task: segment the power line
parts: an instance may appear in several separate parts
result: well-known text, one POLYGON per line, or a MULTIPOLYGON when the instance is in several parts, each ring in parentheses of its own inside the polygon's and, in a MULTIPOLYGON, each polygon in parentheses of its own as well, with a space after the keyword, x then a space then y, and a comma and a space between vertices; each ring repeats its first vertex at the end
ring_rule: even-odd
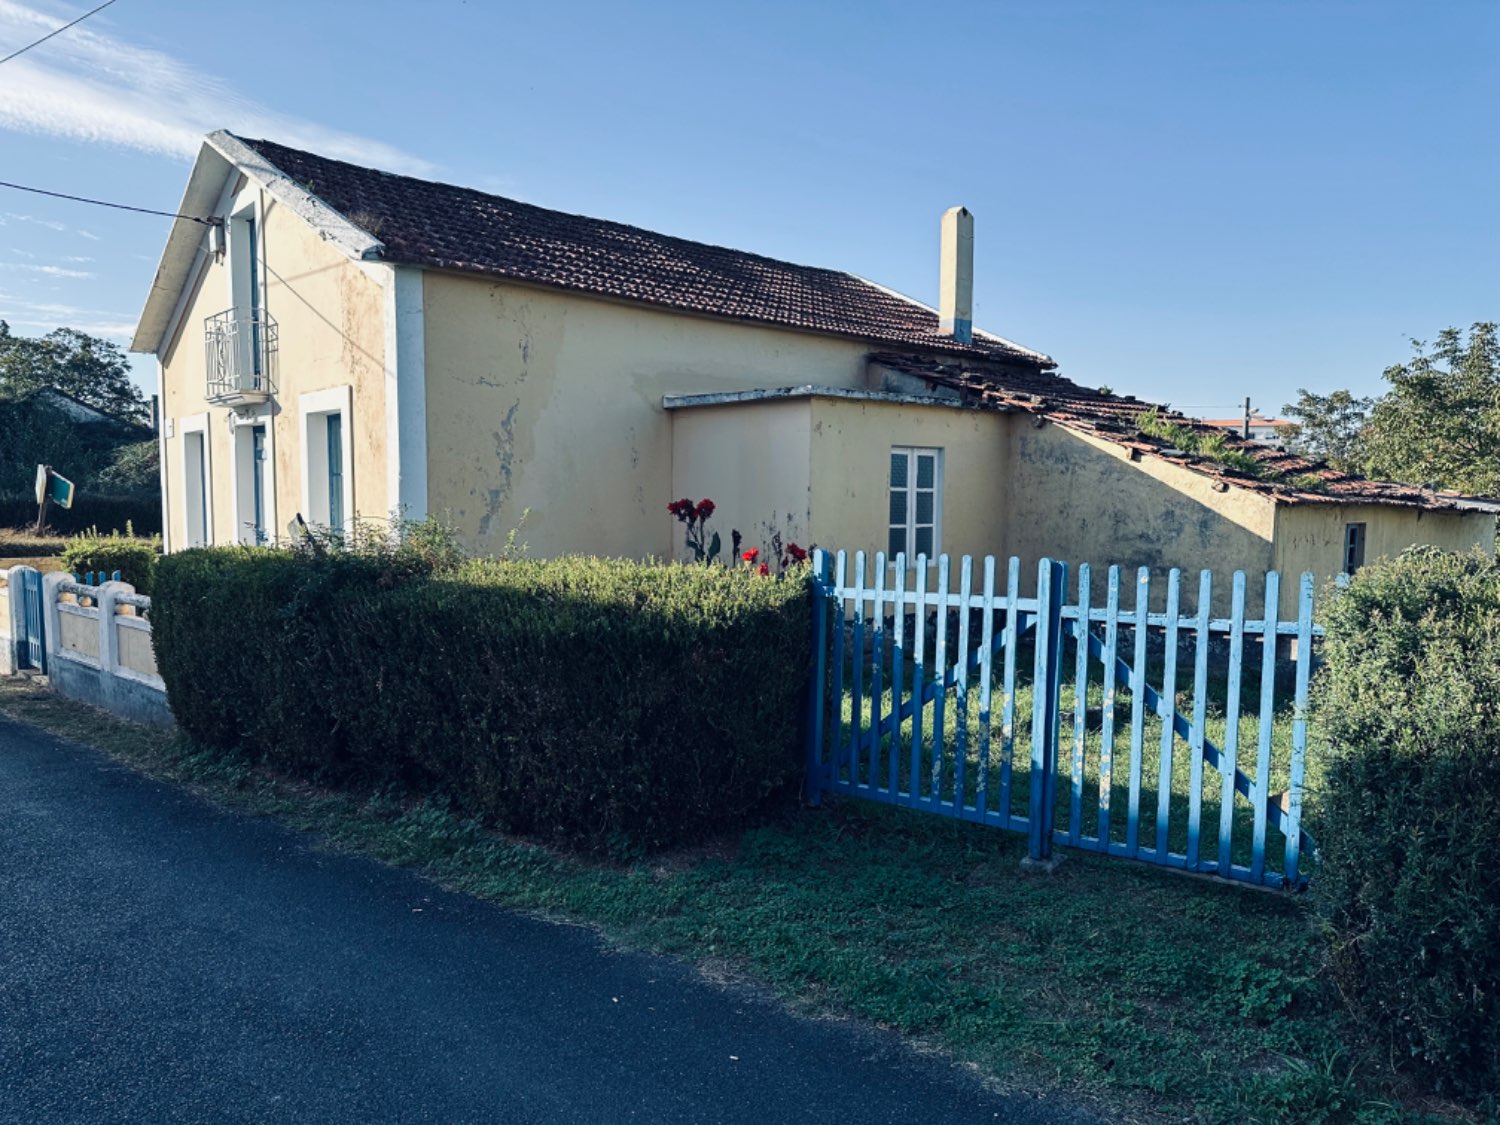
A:
POLYGON ((60 34, 114 3, 116 0, 106 0, 102 4, 29 44, 0 59, 0 64, 7 62, 60 34))
POLYGON ((215 225, 216 220, 202 217, 133 206, 73 195, 9 182, 0 181, 0 187, 8 188, 61 199, 145 214, 186 219, 206 225, 215 225))

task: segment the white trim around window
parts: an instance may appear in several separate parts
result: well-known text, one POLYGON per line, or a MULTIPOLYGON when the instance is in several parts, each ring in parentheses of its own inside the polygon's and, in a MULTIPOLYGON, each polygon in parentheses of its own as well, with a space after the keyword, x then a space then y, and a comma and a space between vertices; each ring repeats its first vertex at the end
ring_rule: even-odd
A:
POLYGON ((344 385, 300 395, 298 429, 301 460, 301 509, 303 517, 311 526, 330 526, 330 489, 331 480, 328 452, 328 419, 332 414, 340 417, 340 455, 342 515, 341 526, 333 530, 347 531, 354 518, 352 385, 344 385))
POLYGON ((210 416, 207 412, 178 419, 178 428, 182 467, 180 494, 182 498, 185 547, 208 546, 214 544, 214 526, 210 416))
POLYGON ((943 452, 942 448, 892 446, 889 464, 887 557, 892 564, 899 553, 906 552, 908 566, 914 565, 918 555, 924 554, 931 560, 942 552, 943 452))

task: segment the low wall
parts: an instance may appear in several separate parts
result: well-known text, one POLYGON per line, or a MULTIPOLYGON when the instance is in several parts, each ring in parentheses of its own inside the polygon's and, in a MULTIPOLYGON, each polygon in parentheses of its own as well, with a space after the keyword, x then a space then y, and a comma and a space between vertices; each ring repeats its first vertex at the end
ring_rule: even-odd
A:
MULTIPOLYGON (((149 619, 150 599, 136 593, 129 583, 111 582, 95 587, 81 585, 65 574, 46 574, 42 580, 49 685, 57 694, 106 709, 127 719, 163 727, 175 726, 163 683, 156 669, 149 619)), ((15 647, 7 638, 6 649, 15 647)))

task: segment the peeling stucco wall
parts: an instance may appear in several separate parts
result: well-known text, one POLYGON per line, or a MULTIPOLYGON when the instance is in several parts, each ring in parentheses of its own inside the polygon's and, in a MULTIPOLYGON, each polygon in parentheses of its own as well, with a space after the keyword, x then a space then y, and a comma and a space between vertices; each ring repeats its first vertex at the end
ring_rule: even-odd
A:
POLYGON ((1030 416, 1009 416, 1010 452, 1005 492, 1010 513, 1003 553, 1021 557, 1028 585, 1033 581, 1038 559, 1050 556, 1076 565, 1088 561, 1093 572, 1092 597, 1098 605, 1105 593, 1108 565, 1118 565, 1132 576, 1122 587, 1127 604, 1133 596, 1135 568, 1151 567, 1153 607, 1163 603, 1168 569, 1181 568, 1184 610, 1196 604, 1199 570, 1214 571, 1216 608, 1228 606, 1233 571, 1246 570, 1249 604, 1263 596, 1261 575, 1272 566, 1275 505, 1269 498, 1240 489, 1218 492, 1210 479, 1150 457, 1132 463, 1124 448, 1050 423, 1039 427, 1030 416))
MULTIPOLYGON (((681 531, 665 506, 677 493, 712 497, 722 505, 716 526, 724 528, 763 519, 765 514, 736 512, 708 487, 712 476, 678 480, 673 469, 672 416, 662 407, 662 396, 816 383, 857 389, 863 385, 866 349, 861 343, 691 316, 459 275, 424 272, 426 392, 429 511, 452 522, 473 550, 496 551, 529 508, 520 536, 538 556, 581 551, 633 557, 677 555, 681 531)), ((745 475, 779 470, 746 439, 737 458, 745 475)))
MULTIPOLYGON (((302 461, 297 399, 304 393, 350 384, 354 419, 346 421, 346 437, 352 451, 355 513, 380 519, 388 515, 384 373, 385 297, 379 278, 322 240, 302 220, 267 198, 260 231, 264 260, 264 309, 277 324, 279 339, 273 444, 275 455, 272 473, 278 533, 301 507, 302 461)), ((185 544, 183 434, 177 419, 208 412, 215 543, 231 542, 236 520, 229 467, 233 444, 228 409, 207 405, 204 319, 232 307, 228 256, 209 260, 197 282, 175 335, 165 343, 162 354, 163 418, 174 420, 173 435, 166 443, 169 498, 169 540, 175 548, 185 544)))

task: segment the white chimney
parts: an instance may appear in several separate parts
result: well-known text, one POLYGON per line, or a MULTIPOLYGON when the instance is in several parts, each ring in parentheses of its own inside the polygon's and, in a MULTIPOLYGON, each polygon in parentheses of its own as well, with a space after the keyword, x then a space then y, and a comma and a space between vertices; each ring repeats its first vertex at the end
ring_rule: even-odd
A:
POLYGON ((957 342, 968 344, 972 338, 973 234, 974 217, 965 207, 952 207, 943 214, 941 222, 941 259, 939 325, 939 334, 953 337, 957 342))

